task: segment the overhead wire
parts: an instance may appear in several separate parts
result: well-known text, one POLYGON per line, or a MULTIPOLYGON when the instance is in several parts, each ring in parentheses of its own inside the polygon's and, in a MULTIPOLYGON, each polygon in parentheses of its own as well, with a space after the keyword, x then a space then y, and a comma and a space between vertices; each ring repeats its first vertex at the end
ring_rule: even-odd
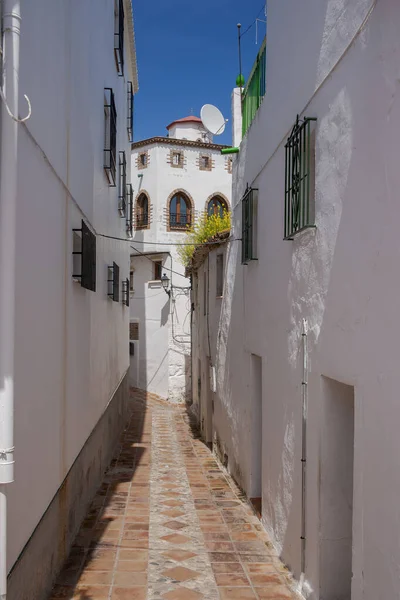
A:
POLYGON ((240 38, 241 38, 255 25, 260 14, 265 8, 265 1, 253 22, 249 25, 245 31, 240 34, 240 38))

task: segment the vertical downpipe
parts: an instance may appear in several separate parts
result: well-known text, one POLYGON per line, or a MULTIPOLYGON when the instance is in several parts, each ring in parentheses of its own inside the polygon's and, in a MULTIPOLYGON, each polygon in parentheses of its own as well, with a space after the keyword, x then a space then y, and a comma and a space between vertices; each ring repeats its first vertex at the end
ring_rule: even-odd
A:
POLYGON ((302 328, 303 367, 302 380, 302 452, 301 456, 302 472, 302 490, 301 513, 301 569, 300 586, 302 587, 305 573, 306 551, 306 466, 307 444, 307 421, 308 399, 308 355, 307 342, 308 324, 306 319, 303 319, 302 328))
MULTIPOLYGON (((17 157, 18 123, 7 112, 4 101, 1 105, 1 144, 0 167, 0 337, 0 600, 6 600, 7 572, 6 550, 7 546, 6 524, 7 520, 7 508, 6 485, 14 481, 14 358, 15 286, 15 234, 17 187, 17 157)), ((19 39, 20 35, 20 0, 3 0, 2 5, 2 88, 12 114, 18 116, 19 39)))

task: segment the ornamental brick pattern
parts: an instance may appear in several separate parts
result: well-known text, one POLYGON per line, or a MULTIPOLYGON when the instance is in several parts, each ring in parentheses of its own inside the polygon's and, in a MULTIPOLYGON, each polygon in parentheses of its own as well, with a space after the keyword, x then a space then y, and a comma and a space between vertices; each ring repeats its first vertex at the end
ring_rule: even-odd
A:
POLYGON ((255 599, 284 600, 295 598, 288 573, 272 550, 268 538, 259 521, 235 485, 219 467, 210 451, 198 438, 184 408, 171 405, 140 390, 133 390, 134 407, 130 423, 123 435, 116 455, 82 525, 69 557, 49 599, 112 600, 213 600, 255 599))

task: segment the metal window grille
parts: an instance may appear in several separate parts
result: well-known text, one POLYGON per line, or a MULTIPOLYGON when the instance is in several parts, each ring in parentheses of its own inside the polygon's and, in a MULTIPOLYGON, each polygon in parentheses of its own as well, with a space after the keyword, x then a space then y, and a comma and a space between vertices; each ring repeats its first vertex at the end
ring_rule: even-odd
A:
POLYGON ((114 52, 117 69, 119 76, 123 76, 124 72, 124 15, 123 0, 115 0, 115 21, 114 44, 114 52))
POLYGON ((125 151, 119 151, 119 185, 118 206, 118 210, 121 217, 126 217, 127 192, 126 175, 126 156, 125 151))
POLYGON ((130 300, 129 291, 129 280, 128 278, 122 281, 122 302, 125 306, 129 307, 129 298, 130 300))
POLYGON ((244 137, 253 120, 264 98, 266 91, 266 40, 265 38, 258 54, 242 96, 242 113, 243 117, 242 124, 242 131, 244 137))
POLYGON ((216 257, 216 296, 218 297, 222 297, 223 295, 223 275, 224 259, 224 255, 219 253, 216 257))
POLYGON ((314 168, 311 129, 312 122, 316 122, 315 118, 305 118, 301 121, 298 117, 285 146, 285 204, 284 227, 284 240, 292 240, 294 235, 307 228, 314 227, 314 207, 310 197, 313 197, 312 182, 314 168))
POLYGON ((148 227, 149 223, 149 202, 148 198, 146 194, 142 193, 137 200, 136 209, 135 221, 135 225, 136 229, 144 229, 148 227))
POLYGON ((128 136, 129 142, 133 143, 133 122, 134 100, 133 87, 132 82, 128 81, 127 86, 127 126, 128 136))
POLYGON ((130 322, 129 332, 129 336, 131 341, 138 341, 139 339, 139 322, 130 322))
POLYGON ((104 156, 104 167, 110 186, 115 187, 116 183, 116 125, 117 115, 115 105, 113 89, 109 88, 105 88, 104 113, 105 111, 105 133, 104 156))
POLYGON ((127 204, 126 219, 126 232, 128 237, 133 237, 133 189, 132 184, 128 183, 126 187, 127 204))
POLYGON ((73 257, 78 259, 74 261, 74 268, 72 277, 80 282, 81 286, 91 291, 96 291, 96 237, 87 226, 85 222, 82 220, 80 229, 73 229, 74 239, 73 257))
POLYGON ((257 198, 256 193, 259 190, 247 186, 246 191, 242 199, 242 264, 248 264, 249 261, 253 260, 257 260, 256 251, 257 217, 257 198))
POLYGON ((171 211, 170 216, 170 227, 176 229, 186 229, 191 226, 191 214, 189 213, 184 214, 180 213, 172 213, 171 211))
POLYGON ((119 267, 114 261, 113 264, 108 267, 108 296, 115 302, 119 302, 119 267))

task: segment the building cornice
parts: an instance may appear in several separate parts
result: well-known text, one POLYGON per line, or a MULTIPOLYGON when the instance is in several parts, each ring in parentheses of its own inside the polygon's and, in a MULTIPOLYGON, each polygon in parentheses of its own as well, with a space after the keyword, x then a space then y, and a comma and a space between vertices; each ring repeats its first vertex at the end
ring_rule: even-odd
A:
POLYGON ((164 137, 154 137, 132 143, 131 148, 132 150, 154 144, 162 144, 173 145, 183 147, 188 147, 209 149, 218 150, 229 147, 230 146, 224 145, 187 140, 164 137))
POLYGON ((139 88, 138 79, 136 52, 135 36, 134 29, 134 22, 133 13, 132 0, 124 0, 124 5, 125 11, 128 27, 129 48, 131 61, 131 67, 133 82, 132 80, 133 90, 136 95, 139 88))

